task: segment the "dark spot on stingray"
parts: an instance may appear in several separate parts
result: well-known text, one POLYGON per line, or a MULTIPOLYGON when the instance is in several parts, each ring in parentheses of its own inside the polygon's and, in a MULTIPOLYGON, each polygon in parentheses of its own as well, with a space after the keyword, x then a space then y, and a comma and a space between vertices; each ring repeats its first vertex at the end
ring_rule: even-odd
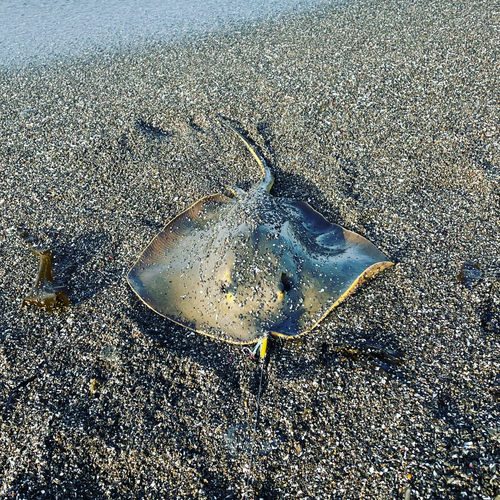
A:
POLYGON ((136 122, 136 129, 140 132, 144 134, 147 138, 161 141, 165 141, 169 137, 169 133, 161 128, 153 125, 141 119, 136 122))
POLYGON ((283 287, 283 291, 285 292, 289 292, 292 289, 293 285, 293 281, 286 273, 282 273, 281 278, 281 282, 283 287))

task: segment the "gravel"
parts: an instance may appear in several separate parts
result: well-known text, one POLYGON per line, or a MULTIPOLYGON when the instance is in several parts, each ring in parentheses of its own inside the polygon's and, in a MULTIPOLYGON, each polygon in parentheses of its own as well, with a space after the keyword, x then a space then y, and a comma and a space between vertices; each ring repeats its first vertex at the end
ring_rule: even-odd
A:
POLYGON ((500 9, 483 0, 416 2, 360 0, 282 16, 248 26, 235 25, 209 35, 166 45, 158 43, 114 51, 103 51, 0 72, 0 495, 4 498, 129 498, 492 499, 500 495, 500 186, 500 62, 500 9), (204 337, 157 316, 140 303, 124 280, 137 256, 166 222, 201 197, 236 186, 246 189, 259 180, 259 168, 238 140, 216 117, 216 112, 235 119, 261 149, 277 177, 272 194, 306 201, 329 219, 370 239, 397 263, 342 304, 310 334, 294 340, 272 342, 263 368, 240 347, 204 337), (53 251, 53 274, 67 289, 71 306, 50 311, 20 305, 31 290, 38 261, 17 233, 21 225, 53 251), (262 382, 257 431, 253 432, 261 375, 262 382), (400 363, 389 355, 397 350, 400 363))

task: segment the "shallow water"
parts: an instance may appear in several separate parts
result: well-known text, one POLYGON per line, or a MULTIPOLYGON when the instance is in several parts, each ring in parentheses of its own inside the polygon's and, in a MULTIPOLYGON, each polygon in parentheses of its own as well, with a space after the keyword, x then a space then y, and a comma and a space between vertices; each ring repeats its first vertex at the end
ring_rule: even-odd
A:
POLYGON ((91 0, 84 2, 73 0, 30 0, 23 2, 15 0, 3 0, 0 5, 0 66, 23 65, 29 62, 42 62, 54 56, 76 54, 89 49, 140 43, 145 40, 168 40, 182 37, 194 33, 202 33, 214 30, 231 22, 250 22, 318 4, 320 0, 168 0, 160 2, 149 0, 110 0, 106 2, 91 0))

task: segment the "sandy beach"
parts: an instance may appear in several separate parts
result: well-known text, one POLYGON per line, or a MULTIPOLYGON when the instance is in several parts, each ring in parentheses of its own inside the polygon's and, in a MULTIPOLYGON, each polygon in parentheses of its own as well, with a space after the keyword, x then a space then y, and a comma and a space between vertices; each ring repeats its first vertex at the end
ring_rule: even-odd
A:
POLYGON ((35 66, 0 71, 0 497, 18 499, 86 498, 307 499, 500 499, 500 10, 485 0, 416 2, 361 0, 316 8, 168 44, 157 43, 118 51, 96 51, 35 66), (339 305, 313 332, 293 340, 272 340, 264 368, 240 346, 202 336, 159 316, 142 304, 126 282, 127 273, 143 249, 168 221, 202 197, 236 187, 247 190, 262 178, 258 167, 239 140, 217 117, 217 112, 236 121, 269 162, 276 179, 271 194, 305 201, 329 220, 366 237, 396 263, 339 305), (21 226, 44 248, 52 248, 54 277, 66 287, 70 305, 50 312, 21 304, 32 288, 38 263, 18 232, 21 226), (257 430, 253 430, 262 369, 262 383, 257 430))

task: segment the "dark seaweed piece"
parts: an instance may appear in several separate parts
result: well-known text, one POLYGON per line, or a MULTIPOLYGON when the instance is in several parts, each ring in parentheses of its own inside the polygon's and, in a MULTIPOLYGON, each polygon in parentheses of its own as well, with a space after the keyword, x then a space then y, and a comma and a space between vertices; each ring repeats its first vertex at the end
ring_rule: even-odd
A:
MULTIPOLYGON (((30 304, 45 308, 50 311, 58 303, 68 307, 69 301, 67 297, 65 288, 54 284, 54 280, 52 270, 51 253, 50 249, 43 249, 43 245, 47 245, 47 238, 40 239, 32 236, 26 227, 19 227, 17 230, 19 236, 29 247, 31 252, 39 258, 38 274, 33 287, 31 294, 25 298, 22 303, 22 308, 26 304, 30 304)), ((45 237, 49 236, 44 233, 45 237)))
POLYGON ((349 358, 359 362, 365 367, 370 369, 374 372, 378 372, 381 370, 390 376, 397 375, 397 366, 401 364, 403 357, 403 353, 402 352, 385 348, 371 341, 366 341, 356 347, 342 348, 341 352, 349 358))
POLYGON ((51 249, 45 250, 32 246, 34 239, 25 228, 18 228, 18 235, 30 246, 30 251, 36 255, 39 259, 38 274, 31 293, 29 296, 25 297, 22 303, 22 308, 27 304, 35 305, 39 307, 45 307, 49 312, 58 303, 68 307, 69 301, 65 293, 65 289, 59 286, 55 286, 52 272, 51 253, 51 249))
POLYGON ((22 307, 27 304, 35 305, 39 307, 44 307, 50 311, 58 302, 65 306, 69 306, 69 300, 63 290, 63 287, 54 286, 53 274, 52 273, 51 254, 50 250, 41 251, 31 248, 30 249, 39 259, 38 275, 31 294, 23 299, 22 307))
POLYGON ((200 126, 195 123, 192 117, 190 117, 188 123, 189 125, 194 131, 202 133, 205 133, 205 130, 200 126))
POLYGON ((393 365, 400 364, 404 354, 400 351, 389 349, 378 344, 374 342, 367 340, 361 346, 362 349, 366 349, 366 352, 381 359, 381 360, 393 365))

